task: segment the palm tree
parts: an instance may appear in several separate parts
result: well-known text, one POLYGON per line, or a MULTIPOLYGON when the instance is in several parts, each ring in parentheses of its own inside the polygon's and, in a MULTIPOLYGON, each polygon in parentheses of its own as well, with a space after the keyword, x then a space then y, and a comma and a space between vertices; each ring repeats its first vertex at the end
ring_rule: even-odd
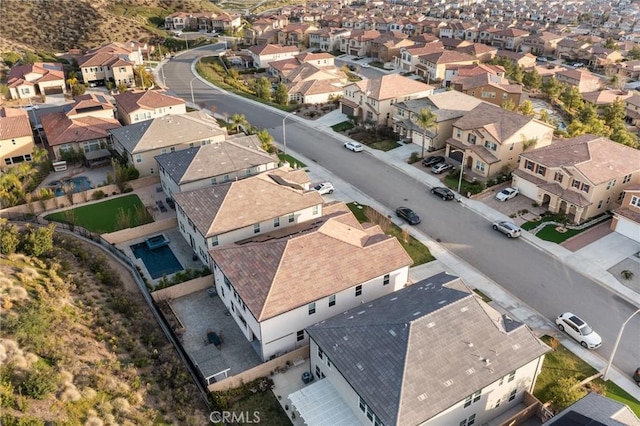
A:
POLYGON ((239 114, 235 113, 231 118, 232 124, 238 134, 240 126, 246 128, 249 126, 249 122, 243 114, 239 114))
POLYGON ((418 126, 422 129, 422 143, 421 158, 423 158, 425 153, 425 149, 426 131, 431 128, 435 128, 437 124, 436 121, 437 118, 435 114, 433 114, 429 108, 423 108, 420 112, 416 117, 416 122, 418 126))

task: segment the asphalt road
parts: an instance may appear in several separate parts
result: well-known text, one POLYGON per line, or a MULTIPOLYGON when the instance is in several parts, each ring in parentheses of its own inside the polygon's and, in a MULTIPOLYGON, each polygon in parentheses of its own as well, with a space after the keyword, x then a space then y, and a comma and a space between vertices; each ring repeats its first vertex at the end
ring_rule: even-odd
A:
MULTIPOLYGON (((390 209, 403 204, 413 208, 423 219, 418 229, 435 239, 439 239, 446 248, 500 285, 507 291, 552 321, 560 312, 571 311, 585 319, 603 338, 603 345, 595 352, 605 360, 609 358, 621 324, 638 308, 613 293, 522 240, 511 240, 492 230, 489 223, 483 218, 456 202, 444 202, 430 194, 425 184, 365 153, 353 153, 344 149, 340 141, 297 122, 287 121, 287 149, 302 154, 390 209)), ((191 101, 191 82, 195 101, 219 113, 243 113, 252 125, 269 129, 276 140, 282 140, 282 119, 284 114, 276 113, 239 97, 225 95, 194 78, 189 69, 192 60, 215 48, 208 47, 184 53, 167 63, 164 70, 167 85, 178 97, 191 101)), ((631 374, 640 364, 640 315, 636 315, 627 325, 613 363, 622 373, 631 374)))

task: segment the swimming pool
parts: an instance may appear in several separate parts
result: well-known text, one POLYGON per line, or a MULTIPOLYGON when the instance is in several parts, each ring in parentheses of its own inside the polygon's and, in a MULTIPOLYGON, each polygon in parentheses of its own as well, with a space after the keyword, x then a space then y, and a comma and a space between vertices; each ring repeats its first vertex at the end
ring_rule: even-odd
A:
POLYGON ((184 269, 168 245, 152 249, 150 249, 146 241, 130 246, 130 247, 135 257, 141 259, 148 271, 152 279, 160 278, 165 275, 170 275, 184 269))
POLYGON ((48 184, 49 187, 54 188, 54 193, 56 197, 61 196, 65 194, 65 187, 70 186, 72 187, 73 193, 82 192, 92 188, 90 180, 85 176, 78 176, 68 179, 66 179, 53 181, 48 184))

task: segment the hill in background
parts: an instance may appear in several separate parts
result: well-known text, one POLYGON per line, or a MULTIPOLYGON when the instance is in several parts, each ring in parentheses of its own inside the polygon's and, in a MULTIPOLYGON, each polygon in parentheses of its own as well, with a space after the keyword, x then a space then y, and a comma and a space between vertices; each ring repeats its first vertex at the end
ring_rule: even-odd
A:
POLYGON ((192 12, 223 11, 207 0, 45 0, 0 0, 0 52, 28 50, 50 52, 62 52, 74 48, 88 49, 109 42, 124 42, 132 40, 147 42, 158 36, 163 38, 166 34, 161 28, 167 15, 179 11, 192 12))

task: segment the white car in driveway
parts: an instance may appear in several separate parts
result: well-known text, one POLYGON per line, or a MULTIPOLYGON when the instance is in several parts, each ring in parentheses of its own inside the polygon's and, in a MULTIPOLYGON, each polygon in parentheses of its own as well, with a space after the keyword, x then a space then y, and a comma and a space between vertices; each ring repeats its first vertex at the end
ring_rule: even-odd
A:
POLYGON ((364 150, 364 149, 363 145, 357 142, 349 141, 344 144, 345 148, 346 148, 354 152, 360 152, 364 150))
POLYGON ((499 201, 503 202, 513 198, 519 194, 519 190, 517 188, 513 187, 508 187, 497 193, 495 198, 499 201))
POLYGON ((313 188, 313 190, 317 191, 320 195, 331 194, 334 192, 334 188, 332 184, 329 182, 325 182, 317 184, 313 188))
POLYGON ((570 312, 565 312, 557 317, 555 321, 559 329, 565 332, 584 347, 590 349, 596 349, 601 346, 602 340, 600 336, 583 320, 570 312))

